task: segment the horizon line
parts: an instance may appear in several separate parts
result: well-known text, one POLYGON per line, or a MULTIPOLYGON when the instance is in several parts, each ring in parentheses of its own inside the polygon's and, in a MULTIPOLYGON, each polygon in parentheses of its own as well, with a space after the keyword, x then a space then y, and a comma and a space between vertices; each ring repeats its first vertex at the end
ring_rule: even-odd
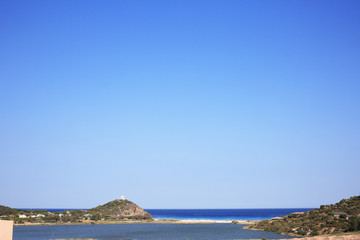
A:
MULTIPOLYGON (((148 210, 225 210, 248 209, 314 209, 317 207, 258 207, 254 208, 143 208, 141 209, 148 210)), ((75 210, 87 210, 92 208, 64 208, 56 207, 50 208, 52 207, 42 208, 20 208, 14 207, 15 209, 26 210, 37 210, 56 209, 75 210)))

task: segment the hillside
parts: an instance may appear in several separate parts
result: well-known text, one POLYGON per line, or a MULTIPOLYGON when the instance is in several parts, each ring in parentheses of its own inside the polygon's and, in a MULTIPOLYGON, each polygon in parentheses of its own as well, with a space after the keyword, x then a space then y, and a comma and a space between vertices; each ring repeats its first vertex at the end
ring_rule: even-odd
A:
POLYGON ((45 210, 26 210, 11 208, 6 206, 0 205, 0 216, 14 215, 23 214, 29 214, 27 215, 34 214, 44 214, 48 212, 45 210))
POLYGON ((143 219, 152 219, 152 217, 150 213, 148 213, 134 203, 128 200, 113 200, 103 205, 87 210, 88 213, 99 216, 100 218, 111 219, 134 219, 138 220, 143 219))
POLYGON ((13 214, 17 214, 17 213, 19 210, 8 207, 1 205, 0 206, 0 216, 4 215, 13 214))
POLYGON ((285 234, 305 236, 315 236, 320 235, 355 231, 360 230, 360 222, 359 218, 360 214, 360 196, 356 196, 348 199, 342 199, 339 203, 328 205, 322 205, 320 208, 311 210, 303 213, 295 213, 279 218, 261 221, 253 226, 249 226, 248 228, 268 231, 285 234))
POLYGON ((45 223, 67 222, 65 223, 74 222, 93 223, 99 220, 107 221, 118 220, 152 220, 151 214, 146 212, 136 204, 128 200, 122 199, 124 200, 115 200, 88 210, 68 210, 56 212, 49 212, 45 210, 24 210, 12 208, 0 205, 0 219, 5 220, 12 220, 16 223, 20 224, 25 223, 45 223))

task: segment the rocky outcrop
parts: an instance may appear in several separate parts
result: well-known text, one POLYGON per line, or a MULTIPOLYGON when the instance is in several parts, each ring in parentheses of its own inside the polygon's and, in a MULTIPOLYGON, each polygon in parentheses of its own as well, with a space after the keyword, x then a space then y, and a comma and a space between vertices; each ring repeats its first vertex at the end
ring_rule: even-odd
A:
POLYGON ((152 218, 151 214, 145 211, 137 205, 134 203, 128 200, 115 200, 91 209, 87 210, 88 213, 95 215, 97 215, 102 218, 115 219, 152 219, 152 218))

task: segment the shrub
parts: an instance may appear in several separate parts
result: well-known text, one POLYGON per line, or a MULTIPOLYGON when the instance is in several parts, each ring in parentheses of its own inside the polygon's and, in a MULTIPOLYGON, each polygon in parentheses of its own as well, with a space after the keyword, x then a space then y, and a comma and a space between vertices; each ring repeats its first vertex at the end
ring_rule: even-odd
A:
POLYGON ((310 234, 310 236, 318 236, 319 234, 319 232, 315 230, 316 231, 312 231, 310 234))
POLYGON ((297 234, 304 236, 308 233, 307 232, 301 229, 301 230, 298 231, 297 234))
POLYGON ((350 224, 349 231, 355 231, 360 230, 359 223, 360 220, 358 216, 352 216, 350 219, 350 224))

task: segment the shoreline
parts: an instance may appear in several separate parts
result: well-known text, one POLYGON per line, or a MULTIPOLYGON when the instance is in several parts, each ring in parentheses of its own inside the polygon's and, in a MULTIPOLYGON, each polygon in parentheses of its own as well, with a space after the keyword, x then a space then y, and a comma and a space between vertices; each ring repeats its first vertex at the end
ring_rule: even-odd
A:
POLYGON ((159 223, 163 223, 163 222, 167 223, 171 222, 181 224, 201 224, 220 223, 232 223, 242 225, 251 225, 256 223, 260 221, 258 220, 222 220, 204 219, 154 219, 154 222, 159 223))
MULTIPOLYGON (((322 235, 324 236, 318 235, 320 236, 307 237, 297 238, 297 240, 360 240, 360 234, 345 234, 341 235, 322 235)), ((289 240, 287 239, 279 239, 282 240, 289 240)))
POLYGON ((113 224, 138 224, 140 223, 145 224, 149 224, 153 223, 158 224, 213 224, 217 223, 230 224, 232 223, 240 225, 252 225, 258 222, 260 220, 222 220, 202 219, 157 219, 155 218, 151 220, 136 220, 132 221, 130 220, 108 221, 101 220, 97 221, 69 222, 57 222, 53 223, 49 222, 37 223, 28 223, 30 222, 18 224, 18 223, 13 226, 36 226, 57 225, 90 225, 113 224))

